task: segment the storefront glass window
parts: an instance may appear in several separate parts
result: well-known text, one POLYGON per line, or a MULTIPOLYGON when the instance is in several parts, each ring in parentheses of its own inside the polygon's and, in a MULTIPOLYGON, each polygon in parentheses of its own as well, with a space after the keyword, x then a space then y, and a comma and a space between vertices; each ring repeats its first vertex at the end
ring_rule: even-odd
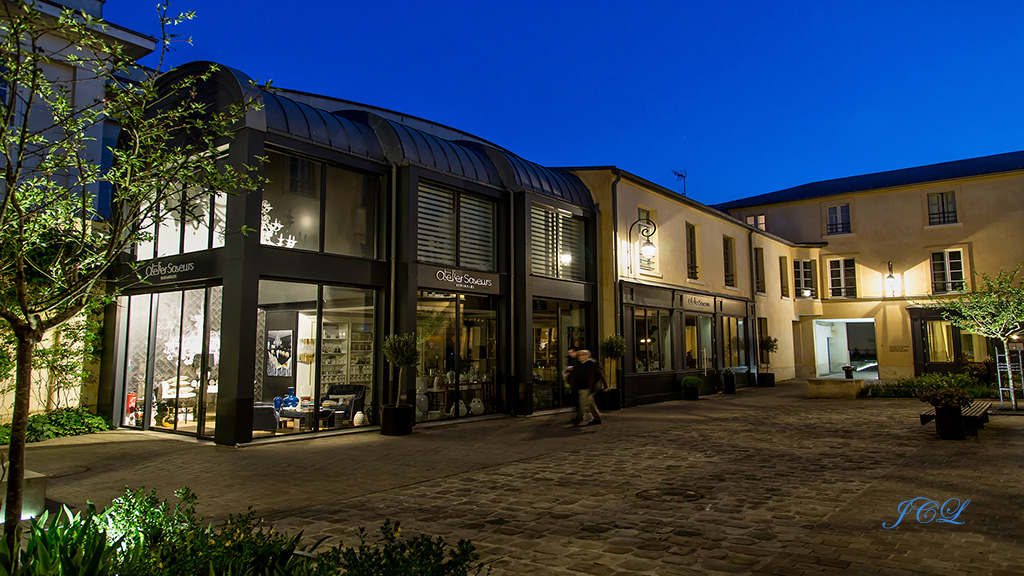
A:
POLYGON ((568 382, 562 377, 569 365, 568 354, 569 347, 588 348, 585 336, 585 308, 580 304, 547 300, 535 300, 533 304, 533 361, 534 409, 539 410, 574 405, 575 399, 568 382))
POLYGON ((374 291, 331 286, 322 287, 322 323, 319 319, 318 305, 320 289, 318 285, 261 280, 259 291, 255 400, 253 417, 254 437, 366 425, 373 419, 374 347, 374 291))
POLYGON ((555 278, 581 281, 585 280, 584 267, 585 261, 583 220, 567 215, 545 206, 533 204, 531 216, 531 269, 533 274, 555 278))
POLYGON ((485 271, 496 270, 495 251, 495 224, 496 210, 494 201, 437 184, 421 180, 418 191, 418 219, 417 258, 419 262, 447 266, 453 266, 485 271))
POLYGON ((943 320, 934 320, 926 322, 928 361, 933 362, 954 362, 953 337, 953 328, 950 322, 943 320))
POLYGON ((994 361, 995 355, 995 348, 992 341, 985 337, 967 331, 961 330, 960 335, 962 358, 963 362, 985 362, 994 361))
POLYGON ((261 244, 314 251, 320 250, 320 164, 301 158, 270 152, 265 170, 269 182, 264 186, 262 200, 261 244))
POLYGON ((147 395, 147 374, 149 367, 149 345, 151 305, 152 295, 144 294, 120 298, 121 306, 128 305, 128 323, 127 330, 126 363, 124 378, 124 409, 121 423, 125 426, 142 428, 144 420, 144 412, 147 395))
POLYGON ((379 178, 339 168, 328 166, 326 170, 325 225, 325 251, 329 253, 368 258, 376 258, 376 224, 379 193, 379 178))
POLYGON ((494 299, 490 297, 421 291, 417 309, 417 333, 421 348, 421 361, 416 382, 416 417, 418 421, 480 415, 498 411, 498 394, 496 376, 496 312, 494 299))
POLYGON ((733 317, 724 317, 722 321, 724 364, 725 367, 740 368, 747 366, 747 351, 745 325, 744 319, 733 317))
POLYGON ((181 432, 209 436, 213 435, 216 417, 217 382, 220 342, 221 287, 213 287, 132 296, 120 299, 121 305, 128 304, 124 373, 124 410, 121 421, 123 425, 181 432), (151 306, 155 307, 155 318, 151 306))
POLYGON ((670 315, 668 311, 642 308, 635 308, 635 369, 636 373, 672 370, 671 356, 671 328, 670 315))
POLYGON ((714 367, 712 336, 712 318, 708 316, 702 316, 686 315, 685 320, 685 335, 686 345, 685 360, 686 368, 704 370, 714 367))

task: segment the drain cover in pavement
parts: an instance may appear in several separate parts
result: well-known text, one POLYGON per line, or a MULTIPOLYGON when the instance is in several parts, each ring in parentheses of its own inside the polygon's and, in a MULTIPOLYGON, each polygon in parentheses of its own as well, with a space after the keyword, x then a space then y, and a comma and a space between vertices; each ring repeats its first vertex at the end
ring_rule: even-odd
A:
POLYGON ((682 488, 669 487, 669 488, 643 490, 638 492, 636 496, 641 499, 648 500, 653 500, 683 502, 694 501, 703 498, 703 494, 696 491, 682 488))

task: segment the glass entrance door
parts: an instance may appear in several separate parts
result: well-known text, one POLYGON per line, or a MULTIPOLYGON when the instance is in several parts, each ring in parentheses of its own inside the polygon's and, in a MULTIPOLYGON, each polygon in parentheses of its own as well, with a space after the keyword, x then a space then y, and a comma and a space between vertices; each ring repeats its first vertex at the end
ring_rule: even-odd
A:
POLYGON ((715 365, 712 323, 712 317, 697 315, 685 315, 685 337, 686 341, 685 358, 686 368, 701 370, 706 374, 708 370, 713 370, 715 365))
POLYGON ((534 390, 534 411, 575 405, 575 397, 563 376, 568 366, 568 349, 573 346, 580 348, 586 348, 585 314, 583 306, 579 304, 535 299, 533 307, 533 343, 534 359, 533 368, 534 390))
POLYGON ((416 383, 416 421, 424 421, 482 415, 498 411, 498 386, 496 368, 496 348, 497 318, 495 302, 493 297, 420 291, 417 309, 417 339, 420 346, 421 356, 416 383))
POLYGON ((183 432, 192 435, 213 436, 215 423, 220 339, 220 317, 221 287, 205 288, 121 297, 120 304, 127 307, 126 350, 123 379, 123 408, 120 422, 122 426, 183 432))

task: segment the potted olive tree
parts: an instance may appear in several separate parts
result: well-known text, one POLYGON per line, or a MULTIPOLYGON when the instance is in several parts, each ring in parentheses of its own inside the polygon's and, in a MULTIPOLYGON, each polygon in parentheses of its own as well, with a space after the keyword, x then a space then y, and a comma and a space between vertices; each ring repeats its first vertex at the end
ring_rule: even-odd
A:
POLYGON ((618 387, 621 380, 617 367, 618 361, 625 353, 626 345, 624 337, 619 334, 611 334, 600 345, 601 356, 605 362, 606 366, 605 372, 607 377, 614 373, 614 385, 604 391, 598 396, 601 400, 601 408, 607 410, 617 410, 621 408, 621 392, 618 387))
POLYGON ((382 350, 387 361, 398 368, 397 378, 393 382, 392 393, 391 397, 393 404, 385 404, 382 408, 380 434, 394 436, 411 434, 415 416, 415 407, 411 404, 401 404, 404 371, 406 366, 414 366, 419 362, 420 356, 416 334, 412 333, 390 335, 384 339, 382 350))
POLYGON ((699 389, 702 382, 700 377, 695 376, 686 376, 681 379, 680 384, 682 388, 684 400, 695 401, 699 399, 699 389))
POLYGON ((962 412, 962 408, 972 403, 972 398, 965 388, 954 381, 942 381, 944 382, 921 388, 918 392, 919 399, 932 405, 935 409, 935 416, 936 430, 940 439, 953 440, 962 440, 966 438, 962 412))
POLYGON ((774 373, 769 372, 770 368, 770 355, 778 351, 778 339, 766 334, 759 342, 759 347, 766 367, 765 371, 758 374, 757 383, 759 387, 775 387, 775 377, 774 373))

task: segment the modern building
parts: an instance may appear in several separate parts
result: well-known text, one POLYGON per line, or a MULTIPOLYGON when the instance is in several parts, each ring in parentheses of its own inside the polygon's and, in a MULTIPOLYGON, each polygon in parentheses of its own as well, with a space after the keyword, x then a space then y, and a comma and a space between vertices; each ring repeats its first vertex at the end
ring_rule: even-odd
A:
MULTIPOLYGON (((596 212, 592 197, 579 178, 567 171, 548 169, 470 135, 402 115, 325 98, 261 91, 262 108, 249 113, 223 158, 226 164, 261 166, 268 183, 256 194, 212 194, 197 220, 169 219, 152 226, 153 240, 135 251, 147 281, 126 284, 119 304, 108 312, 109 337, 98 403, 119 425, 179 432, 233 444, 282 433, 326 431, 377 423, 380 406, 393 396, 380 345, 385 334, 416 332, 422 352, 416 376, 401 387, 415 402, 417 421, 516 413, 573 403, 560 378, 564 342, 593 343, 596 335, 594 235, 596 212), (240 234, 244 226, 261 233, 240 234)), ((242 101, 251 85, 247 76, 223 67, 197 89, 213 107, 242 101)), ((208 71, 209 63, 194 63, 167 73, 163 85, 208 71)))
POLYGON ((1024 152, 1016 152, 818 182, 730 202, 717 206, 742 221, 754 223, 771 233, 794 242, 822 245, 818 252, 793 257, 793 284, 818 296, 813 309, 796 308, 793 329, 795 375, 803 377, 838 372, 840 367, 849 363, 863 367, 877 362, 878 377, 888 379, 935 371, 965 370, 972 365, 991 363, 995 355, 992 342, 954 327, 935 309, 924 306, 943 297, 977 287, 982 273, 995 276, 1001 269, 1011 270, 1024 260, 1024 247, 1013 240, 1024 216, 1024 152))

